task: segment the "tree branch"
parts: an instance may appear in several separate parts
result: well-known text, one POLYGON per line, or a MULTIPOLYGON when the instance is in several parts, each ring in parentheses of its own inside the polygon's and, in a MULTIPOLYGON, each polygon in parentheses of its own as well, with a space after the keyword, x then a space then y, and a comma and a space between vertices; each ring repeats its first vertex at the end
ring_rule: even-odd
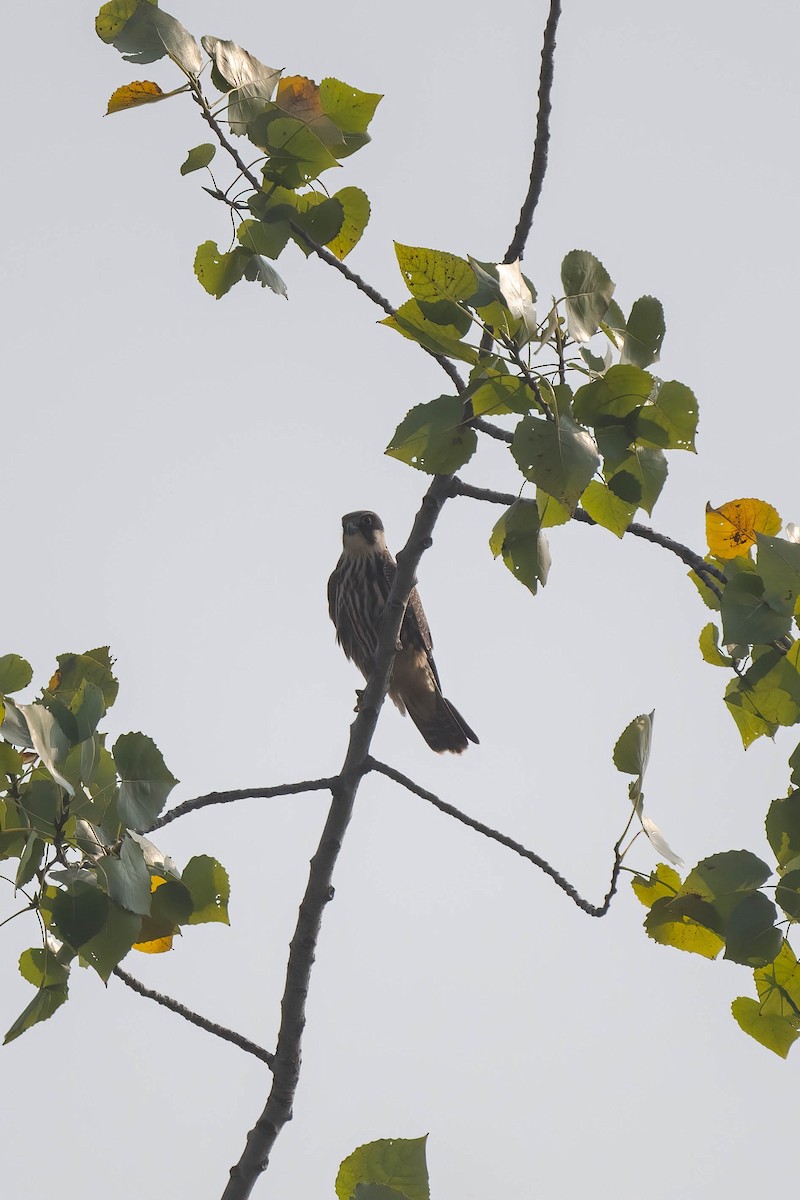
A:
POLYGON ((456 808, 420 786, 397 770, 369 756, 365 763, 366 770, 382 774, 431 804, 442 812, 483 835, 510 849, 532 863, 550 877, 573 901, 580 908, 590 916, 601 917, 607 913, 616 890, 622 859, 620 854, 621 836, 614 848, 614 860, 608 892, 600 905, 595 905, 581 897, 576 888, 542 857, 500 832, 468 816, 456 808))
MULTIPOLYGON (((698 575, 718 599, 722 596, 716 582, 726 583, 725 574, 686 546, 642 524, 633 521, 625 532, 642 539, 661 546, 677 556, 698 575)), ((481 501, 509 506, 518 502, 535 505, 535 500, 522 499, 516 495, 473 486, 454 476, 450 484, 452 496, 459 495, 481 501)), ((591 525, 598 523, 584 511, 578 508, 573 514, 572 519, 591 525)))
POLYGON ((238 800, 252 798, 270 798, 318 790, 332 790, 337 781, 336 777, 265 787, 214 792, 185 801, 165 813, 152 824, 147 832, 152 832, 191 812, 213 805, 230 803, 238 800))
POLYGON ((332 787, 333 799, 309 875, 289 953, 285 988, 281 1003, 281 1019, 273 1065, 273 1085, 261 1116, 247 1137, 240 1161, 232 1169, 222 1200, 245 1200, 267 1166, 273 1145, 285 1124, 290 1120, 301 1066, 301 1047, 308 990, 324 908, 333 897, 332 876, 353 810, 357 790, 367 767, 370 745, 387 692, 401 624, 421 556, 431 543, 431 536, 441 508, 450 494, 451 476, 435 476, 421 504, 405 547, 397 556, 397 570, 382 616, 374 668, 362 694, 358 714, 351 727, 349 743, 342 769, 332 787))
POLYGON ((533 215, 540 197, 547 166, 550 134, 551 96, 554 73, 555 37, 561 10, 560 0, 551 0, 550 10, 544 34, 538 92, 539 104, 535 138, 528 191, 522 206, 517 226, 504 258, 504 263, 509 264, 523 257, 525 246, 532 224, 533 215))
POLYGON ((136 993, 157 1003, 179 1015, 192 1024, 236 1046, 272 1067, 273 1055, 264 1049, 238 1033, 203 1017, 172 998, 147 987, 120 967, 115 967, 112 973, 136 993))

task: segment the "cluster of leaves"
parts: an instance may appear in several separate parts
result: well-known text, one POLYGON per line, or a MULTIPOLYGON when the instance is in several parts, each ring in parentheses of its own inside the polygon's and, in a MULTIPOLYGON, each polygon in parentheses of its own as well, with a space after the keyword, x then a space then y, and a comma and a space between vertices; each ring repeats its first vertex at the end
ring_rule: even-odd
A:
MULTIPOLYGON (((285 296, 287 287, 271 263, 292 240, 307 255, 314 244, 327 247, 337 258, 344 259, 361 238, 370 216, 369 199, 361 189, 350 186, 329 195, 319 177, 369 142, 368 128, 381 96, 363 92, 331 77, 318 84, 303 76, 282 77, 282 71, 267 66, 232 41, 206 36, 198 41, 178 20, 157 7, 157 0, 111 0, 102 7, 95 21, 98 36, 121 52, 127 61, 144 65, 166 56, 178 67, 187 82, 166 93, 153 80, 135 81, 116 90, 108 102, 109 114, 187 93, 199 104, 208 123, 240 168, 226 192, 218 190, 213 174, 211 194, 229 206, 235 238, 224 252, 211 240, 197 248, 194 273, 206 291, 218 299, 243 277, 285 296), (249 141, 257 158, 247 166, 222 132, 224 124, 232 135, 249 141), (217 97, 210 101, 203 90, 200 76, 208 69, 217 97)), ((180 169, 183 175, 210 166, 217 148, 212 142, 192 147, 180 169)))
POLYGON ((534 287, 516 264, 489 264, 439 251, 396 245, 400 270, 413 297, 383 323, 430 351, 471 365, 469 384, 461 395, 444 395, 412 409, 397 428, 386 453, 427 473, 450 473, 466 465, 478 448, 473 417, 517 416, 510 451, 524 480, 536 486, 536 501, 520 500, 505 512, 491 533, 490 548, 533 593, 546 579, 550 560, 541 530, 568 521, 579 504, 598 523, 621 537, 641 507, 650 515, 667 478, 666 450, 695 450, 698 405, 691 389, 676 381, 663 381, 646 369, 658 360, 665 330, 662 305, 646 295, 635 302, 627 318, 613 299, 615 285, 601 262, 587 251, 573 250, 564 258, 561 269, 563 295, 553 301, 543 321, 537 322, 534 287), (599 333, 607 347, 602 357, 588 345, 599 333), (584 381, 575 390, 566 380, 577 375, 584 381))
POLYGON ((762 735, 772 737, 779 727, 800 724, 800 643, 791 640, 800 615, 800 534, 795 526, 788 526, 784 537, 778 536, 783 524, 774 507, 758 499, 734 500, 715 509, 708 505, 706 517, 709 552, 707 560, 720 572, 720 596, 692 575, 708 607, 719 612, 720 625, 710 621, 700 635, 700 649, 707 663, 733 671, 733 677, 725 691, 725 702, 738 727, 745 748, 762 735))
MULTIPOLYGON (((716 854, 698 863, 683 880, 673 866, 662 864, 648 877, 633 880, 634 891, 649 911, 644 927, 656 942, 714 959, 724 950, 724 958, 753 968, 757 999, 742 996, 733 1001, 732 1012, 743 1031, 784 1058, 800 1033, 800 966, 786 934, 800 918, 800 745, 789 758, 791 786, 787 796, 773 800, 766 815, 766 835, 776 860, 777 884, 769 884, 774 869, 750 851, 736 850, 716 854)), ((708 607, 719 613, 719 624, 710 621, 700 633, 700 648, 704 661, 733 673, 724 698, 746 748, 760 736, 773 736, 779 727, 800 725, 800 644, 792 636, 800 614, 800 530, 790 524, 781 538, 782 520, 773 506, 759 499, 744 498, 706 509, 706 531, 709 553, 706 559, 718 582, 713 586, 693 572, 689 573, 708 607)))
POLYGON ((69 971, 74 960, 93 968, 104 982, 132 947, 149 954, 168 951, 181 926, 227 920, 228 877, 218 862, 207 856, 193 857, 182 871, 140 832, 154 824, 176 782, 154 742, 142 733, 122 734, 109 752, 97 727, 117 696, 118 687, 107 646, 80 654, 61 654, 56 672, 33 703, 17 703, 11 696, 30 685, 33 669, 16 653, 0 657, 0 860, 17 860, 14 877, 6 880, 27 900, 23 910, 38 913, 42 945, 22 952, 20 974, 37 988, 37 994, 5 1035, 6 1043, 49 1016, 68 998, 69 971))

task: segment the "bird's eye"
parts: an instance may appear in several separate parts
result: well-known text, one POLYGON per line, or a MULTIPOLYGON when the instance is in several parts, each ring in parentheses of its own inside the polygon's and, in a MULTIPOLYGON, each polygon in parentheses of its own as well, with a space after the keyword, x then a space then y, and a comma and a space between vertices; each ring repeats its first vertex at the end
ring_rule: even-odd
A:
POLYGON ((362 525, 368 528, 372 526, 372 519, 369 515, 365 515, 362 520, 362 525))

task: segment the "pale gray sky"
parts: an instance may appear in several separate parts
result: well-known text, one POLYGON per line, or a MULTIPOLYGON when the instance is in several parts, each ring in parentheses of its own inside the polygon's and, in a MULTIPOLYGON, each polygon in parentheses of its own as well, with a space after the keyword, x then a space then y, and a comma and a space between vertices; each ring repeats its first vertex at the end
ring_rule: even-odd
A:
MULTIPOLYGON (((177 170, 188 148, 207 138, 188 99, 103 119, 108 94, 130 78, 179 83, 168 63, 133 69, 94 37, 95 5, 12 6, 7 15, 3 324, 6 332, 4 651, 28 656, 41 684, 59 652, 111 643, 121 687, 108 732, 144 729, 182 782, 174 797, 334 773, 343 759, 357 675, 335 646, 324 585, 339 552, 340 513, 369 506, 383 515, 390 547, 402 546, 427 480, 381 453, 405 410, 448 389, 438 366, 375 321, 380 314, 332 271, 290 249, 280 261, 291 301, 243 284, 217 303, 192 278, 197 242, 228 239, 225 213, 177 170)), ((747 1197, 764 1186, 764 1147, 795 1140, 795 1063, 785 1064, 739 1032, 728 1004, 753 988, 749 971, 655 947, 641 931, 643 911, 626 884, 605 921, 588 919, 541 874, 381 779, 363 785, 319 943, 296 1114, 256 1195, 283 1200, 330 1196, 339 1160, 367 1139, 428 1133, 433 1200, 536 1195, 663 1200, 705 1195, 747 1197)), ((786 520, 800 520, 796 470, 798 419, 786 354, 797 327, 797 5, 783 0, 767 5, 566 1, 558 42, 550 171, 524 266, 544 298, 558 290, 558 263, 570 248, 591 249, 611 271, 623 309, 644 292, 662 299, 668 323, 660 371, 693 387, 701 403, 699 457, 675 454, 653 526, 703 551, 703 506, 746 495, 768 498, 786 520)), ((655 743, 645 796, 651 813, 689 865, 713 851, 746 847, 768 855, 762 827, 768 801, 786 790, 791 733, 745 752, 720 699, 727 677, 701 662, 696 637, 708 617, 676 559, 652 546, 575 525, 553 531, 551 583, 533 600, 490 555, 486 539, 499 512, 460 499, 447 505, 419 577, 445 687, 482 740, 460 760, 432 756, 410 723, 386 709, 373 751, 460 807, 543 853, 588 897, 601 899, 628 799, 610 749, 632 716, 656 708, 655 743)), ((275 6, 201 0, 166 6, 195 33, 233 38, 271 65, 384 93, 369 148, 346 162, 340 178, 369 191, 374 216, 351 264, 399 304, 405 298, 391 239, 497 260, 505 251, 527 181, 545 4, 424 3, 275 6)), ((76 969, 68 1006, 0 1053, 6 1133, 5 1195, 38 1195, 58 1178, 59 1195, 217 1197, 265 1100, 266 1070, 121 987, 76 969)), ((191 929, 174 955, 125 960, 141 979, 272 1048, 288 942, 325 810, 323 795, 247 802, 175 823, 159 842, 178 861, 213 852, 231 872, 233 926, 191 929)), ((14 962, 37 937, 33 919, 2 928, 0 1021, 6 1029, 33 995, 14 962)), ((504 449, 490 444, 463 471, 470 482, 516 488, 504 449)), ((648 870, 657 859, 643 844, 631 861, 648 870)))

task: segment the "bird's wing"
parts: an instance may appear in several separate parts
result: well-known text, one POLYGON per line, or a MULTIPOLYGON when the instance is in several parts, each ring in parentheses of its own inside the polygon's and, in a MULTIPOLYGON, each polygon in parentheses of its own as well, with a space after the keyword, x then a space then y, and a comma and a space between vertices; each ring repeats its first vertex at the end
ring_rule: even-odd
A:
MULTIPOLYGON (((440 680, 432 652, 432 639, 429 626, 416 587, 410 594, 401 630, 400 640, 404 648, 424 652, 437 687, 441 691, 440 680)), ((387 553, 384 563, 384 573, 390 588, 396 573, 396 564, 393 558, 387 553)))
MULTIPOLYGON (((337 623, 337 600, 339 580, 339 565, 338 563, 328 580, 327 590, 329 614, 335 626, 337 623)), ((337 631, 337 641, 338 639, 338 629, 337 631)))

